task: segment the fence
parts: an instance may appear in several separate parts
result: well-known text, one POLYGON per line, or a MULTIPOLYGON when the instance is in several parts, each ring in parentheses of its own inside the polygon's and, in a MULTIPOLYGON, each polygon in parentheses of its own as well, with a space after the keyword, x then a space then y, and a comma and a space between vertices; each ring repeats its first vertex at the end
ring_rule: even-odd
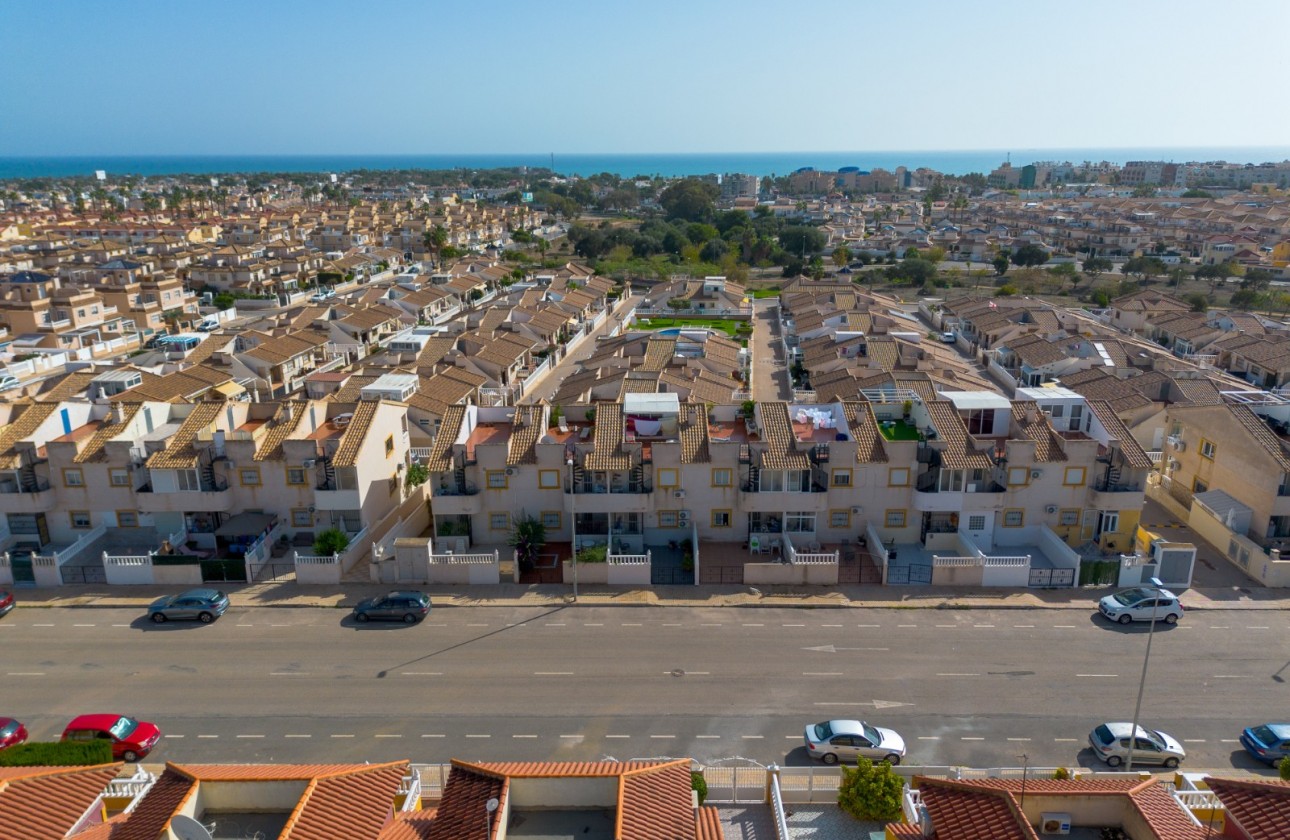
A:
POLYGON ((787 825, 783 799, 778 774, 772 774, 770 781, 771 809, 775 822, 775 831, 777 840, 790 840, 790 833, 787 825))
POLYGON ((878 560, 881 572, 881 583, 885 585, 888 581, 888 552, 879 533, 871 521, 866 527, 866 535, 867 547, 872 557, 878 560))
POLYGON ((245 580, 250 581, 256 580, 256 574, 260 571, 260 567, 267 563, 270 557, 273 543, 278 537, 282 530, 281 523, 275 522, 268 532, 262 535, 248 546, 242 559, 245 565, 245 580))

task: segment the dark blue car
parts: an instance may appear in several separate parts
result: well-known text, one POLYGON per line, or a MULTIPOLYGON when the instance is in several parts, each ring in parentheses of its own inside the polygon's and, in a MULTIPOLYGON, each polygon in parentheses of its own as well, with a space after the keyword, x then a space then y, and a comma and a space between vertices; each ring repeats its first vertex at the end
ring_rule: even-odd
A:
POLYGON ((1245 749, 1254 757, 1275 767, 1282 760, 1290 757, 1290 723, 1270 723, 1243 729, 1240 740, 1245 749))

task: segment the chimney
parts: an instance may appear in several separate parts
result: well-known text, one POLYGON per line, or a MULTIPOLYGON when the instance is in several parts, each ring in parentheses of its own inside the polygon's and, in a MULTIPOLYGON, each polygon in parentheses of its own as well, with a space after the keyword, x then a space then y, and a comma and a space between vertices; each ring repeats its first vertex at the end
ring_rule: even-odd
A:
POLYGON ((282 409, 283 419, 285 422, 289 422, 293 416, 293 406, 292 401, 288 400, 284 401, 282 409))
POLYGON ((1037 418, 1037 412, 1033 406, 1027 408, 1026 413, 1026 420, 1027 424, 1032 424, 1036 422, 1037 418))
POLYGON ((125 422, 124 411, 123 405, 119 400, 110 404, 110 420, 112 425, 118 425, 125 422))

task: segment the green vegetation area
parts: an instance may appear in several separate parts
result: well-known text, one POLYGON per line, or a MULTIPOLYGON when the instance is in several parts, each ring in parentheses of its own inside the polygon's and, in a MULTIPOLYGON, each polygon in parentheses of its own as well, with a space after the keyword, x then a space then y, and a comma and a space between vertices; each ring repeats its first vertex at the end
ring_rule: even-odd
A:
POLYGON ((879 424, 884 438, 890 441, 915 441, 921 439, 921 434, 915 426, 902 420, 884 421, 879 424))
POLYGON ((637 318, 637 326, 642 329, 654 330, 670 328, 687 327, 707 328, 722 331, 732 338, 745 336, 751 334, 753 328, 747 322, 715 318, 705 318, 689 317, 683 318, 663 317, 637 318))
POLYGON ((109 763, 113 760, 111 744, 105 740, 85 742, 28 742, 0 751, 0 767, 33 766, 91 766, 109 763))
POLYGON ((750 294, 755 299, 777 298, 780 294, 780 290, 777 286, 773 288, 765 288, 752 290, 750 294))

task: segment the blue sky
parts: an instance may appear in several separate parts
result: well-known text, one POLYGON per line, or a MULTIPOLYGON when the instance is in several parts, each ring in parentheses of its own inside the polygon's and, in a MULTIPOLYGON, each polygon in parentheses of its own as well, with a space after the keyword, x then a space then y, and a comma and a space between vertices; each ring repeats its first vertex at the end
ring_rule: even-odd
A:
POLYGON ((568 153, 1208 146, 1283 146, 1290 142, 1290 109, 1284 108, 1284 37, 1290 26, 1289 0, 1130 0, 1060 3, 1043 0, 785 0, 605 2, 350 0, 189 2, 185 0, 4 0, 0 5, 0 155, 131 154, 331 154, 554 151, 568 153))

